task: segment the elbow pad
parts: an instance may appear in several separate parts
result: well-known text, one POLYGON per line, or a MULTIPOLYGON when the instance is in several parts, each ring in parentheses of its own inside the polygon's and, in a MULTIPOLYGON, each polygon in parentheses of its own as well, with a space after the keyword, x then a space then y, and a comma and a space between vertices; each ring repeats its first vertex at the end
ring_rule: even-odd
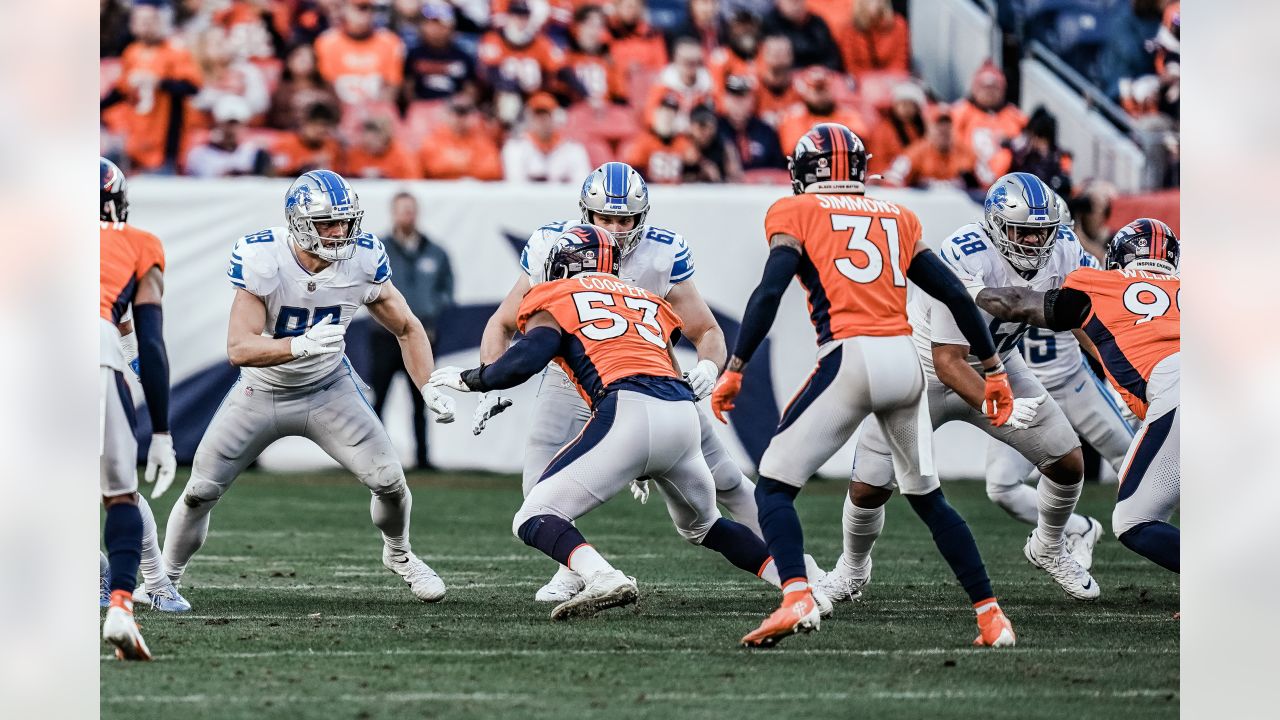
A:
POLYGON ((1044 304, 1043 311, 1047 326, 1051 330, 1064 331, 1082 327, 1091 309, 1091 299, 1088 294, 1072 288, 1057 288, 1047 291, 1044 295, 1044 304))

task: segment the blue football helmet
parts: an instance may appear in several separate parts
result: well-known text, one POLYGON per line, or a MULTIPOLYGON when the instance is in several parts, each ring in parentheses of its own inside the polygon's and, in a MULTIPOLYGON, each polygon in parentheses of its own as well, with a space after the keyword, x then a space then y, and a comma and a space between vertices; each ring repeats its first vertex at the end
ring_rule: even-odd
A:
POLYGON ((628 164, 620 162, 607 162, 590 173, 583 184, 580 194, 581 221, 585 224, 593 224, 592 214, 619 217, 635 216, 633 229, 612 234, 623 256, 627 255, 637 246, 650 207, 647 186, 640 174, 628 164))
POLYGON ((361 234, 361 220, 364 214, 357 195, 346 180, 341 175, 328 170, 316 170, 305 173, 295 180, 286 193, 285 211, 290 236, 301 249, 331 262, 349 259, 354 256, 357 247, 355 241, 361 234), (348 220, 347 232, 339 238, 322 237, 317 230, 316 223, 328 223, 348 220))
POLYGON ((1058 227, 1061 221, 1058 196, 1040 179, 1028 173, 1016 172, 1003 175, 988 190, 984 203, 983 227, 999 252, 1017 270, 1026 272, 1038 270, 1048 263, 1056 240, 1058 227))

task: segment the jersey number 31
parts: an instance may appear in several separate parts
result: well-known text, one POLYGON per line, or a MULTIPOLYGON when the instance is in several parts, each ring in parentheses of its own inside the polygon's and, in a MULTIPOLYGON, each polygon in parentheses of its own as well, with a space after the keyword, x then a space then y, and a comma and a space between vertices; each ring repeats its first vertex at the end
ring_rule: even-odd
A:
MULTIPOLYGON (((868 284, 879 280, 884 270, 884 258, 881 249, 868 236, 872 221, 872 217, 860 215, 831 215, 831 222, 833 231, 850 231, 847 249, 865 254, 867 258, 866 264, 860 267, 848 258, 837 258, 834 265, 841 274, 853 281, 862 284, 868 284)), ((897 287, 906 287, 906 279, 900 265, 900 245, 897 222, 894 218, 880 217, 880 224, 885 236, 893 278, 893 285, 897 287)))
MULTIPOLYGON (((573 298, 580 321, 587 324, 580 331, 591 340, 601 341, 619 337, 626 333, 631 323, 624 317, 608 309, 616 306, 615 296, 607 293, 586 291, 573 293, 573 298), (595 323, 601 322, 610 322, 606 327, 595 323)), ((663 338, 663 331, 657 319, 658 307, 657 303, 643 298, 627 296, 622 299, 628 308, 644 312, 640 322, 633 326, 640 337, 660 348, 666 348, 666 343, 663 338)))

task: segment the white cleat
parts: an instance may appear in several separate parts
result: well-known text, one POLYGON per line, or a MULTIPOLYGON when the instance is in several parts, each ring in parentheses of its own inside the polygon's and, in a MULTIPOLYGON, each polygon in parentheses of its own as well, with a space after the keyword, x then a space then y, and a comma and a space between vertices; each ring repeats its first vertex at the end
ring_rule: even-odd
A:
POLYGON ((551 612, 551 620, 559 621, 577 617, 591 617, 604 609, 629 605, 635 603, 638 598, 638 588, 634 577, 627 576, 617 570, 598 573, 591 577, 582 591, 576 594, 570 599, 557 605, 551 612))
POLYGON ((823 591, 815 586, 811 586, 811 594, 818 608, 820 617, 824 619, 831 617, 834 611, 833 603, 823 591))
POLYGON ((113 596, 103 624, 103 640, 115 647, 116 658, 123 660, 146 661, 152 660, 152 656, 141 634, 132 612, 132 604, 124 590, 113 596))
POLYGON ((821 581, 827 574, 817 563, 811 555, 805 553, 804 558, 806 570, 806 578, 809 584, 813 585, 821 581))
POLYGON ((1045 571, 1072 597, 1079 600, 1094 600, 1100 596, 1100 587, 1088 571, 1067 552, 1065 545, 1059 549, 1056 555, 1050 553, 1037 541, 1033 531, 1024 546, 1024 555, 1032 565, 1045 571))
POLYGON ((411 552, 393 553, 390 548, 384 546, 383 565, 402 578, 409 586, 411 591, 418 600, 429 603, 441 601, 446 596, 446 586, 440 576, 418 557, 411 552))
POLYGON ((191 604, 178 591, 175 585, 168 583, 154 590, 141 585, 136 588, 133 594, 133 601, 136 607, 148 607, 158 611, 172 613, 183 613, 192 611, 191 604))
POLYGON ((853 568, 846 563, 842 557, 837 563, 834 569, 813 587, 824 593, 832 602, 843 602, 860 600, 864 587, 869 584, 873 562, 868 558, 866 566, 862 568, 853 568))
POLYGON ((546 602, 563 603, 573 598, 585 588, 586 584, 581 575, 561 565, 553 577, 542 587, 538 590, 535 596, 535 602, 546 602))
POLYGON ((1094 549, 1099 540, 1105 533, 1101 524, 1095 518, 1085 517, 1089 524, 1088 529, 1082 533, 1064 533, 1064 540, 1067 551, 1084 569, 1088 570, 1092 567, 1094 549))

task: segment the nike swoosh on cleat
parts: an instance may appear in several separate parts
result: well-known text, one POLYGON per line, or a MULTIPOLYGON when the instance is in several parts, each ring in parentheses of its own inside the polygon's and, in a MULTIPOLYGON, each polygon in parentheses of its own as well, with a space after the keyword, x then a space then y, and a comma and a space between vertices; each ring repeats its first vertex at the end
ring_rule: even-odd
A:
POLYGON ((1083 589, 1087 590, 1091 588, 1093 584, 1093 582, 1091 578, 1088 582, 1083 584, 1083 589))
POLYGON ((409 557, 405 556, 400 559, 392 558, 392 562, 400 564, 404 564, 409 562, 409 557))

